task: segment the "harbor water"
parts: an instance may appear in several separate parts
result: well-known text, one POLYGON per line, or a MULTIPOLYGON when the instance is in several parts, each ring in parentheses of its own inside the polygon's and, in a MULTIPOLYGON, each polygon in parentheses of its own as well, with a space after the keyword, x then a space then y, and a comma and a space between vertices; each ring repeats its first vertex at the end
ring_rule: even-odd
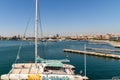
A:
MULTIPOLYGON (((71 49, 80 50, 84 50, 84 45, 85 43, 87 47, 92 48, 100 48, 104 49, 119 50, 119 48, 115 48, 108 44, 103 43, 99 44, 95 43, 95 44, 87 42, 88 41, 59 41, 57 42, 39 42, 38 46, 38 53, 40 56, 41 57, 45 59, 66 59, 66 58, 70 60, 70 62, 69 63, 75 66, 75 73, 78 74, 84 75, 84 55, 80 54, 76 54, 72 53, 63 52, 63 49, 71 49)), ((24 41, 8 41, 4 40, 6 41, 0 41, 0 75, 8 73, 11 69, 12 64, 15 63, 16 58, 19 48, 19 47, 22 42, 22 46, 21 51, 19 57, 21 58, 17 61, 20 62, 34 62, 34 42, 24 41)), ((112 79, 112 77, 116 76, 120 76, 120 60, 118 59, 107 58, 94 56, 87 55, 86 57, 87 59, 87 66, 86 64, 87 72, 87 76, 91 79, 89 80, 93 80, 102 79, 100 80, 108 79, 112 79)), ((120 55, 120 52, 103 52, 103 51, 100 53, 112 54, 110 53, 120 55)), ((87 50, 92 52, 95 50, 87 50)))

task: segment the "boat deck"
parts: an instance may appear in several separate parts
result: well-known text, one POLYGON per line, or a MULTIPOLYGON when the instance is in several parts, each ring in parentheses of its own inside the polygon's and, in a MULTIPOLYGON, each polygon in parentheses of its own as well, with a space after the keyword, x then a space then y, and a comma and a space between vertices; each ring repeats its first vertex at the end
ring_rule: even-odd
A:
MULTIPOLYGON (((13 64, 12 66, 12 70, 7 74, 1 76, 1 79, 4 80, 10 80, 8 79, 12 80, 16 80, 20 79, 20 80, 24 79, 27 80, 25 79, 32 80, 41 80, 39 79, 44 80, 49 80, 47 79, 54 80, 84 80, 84 79, 80 74, 79 76, 72 74, 75 73, 71 70, 66 68, 62 68, 59 70, 50 69, 46 70, 45 67, 46 66, 43 62, 43 64, 41 63, 37 63, 37 65, 34 64, 36 63, 21 63, 19 64, 13 64)), ((66 67, 70 66, 66 64, 66 67)))
POLYGON ((25 64, 21 63, 19 64, 13 64, 13 66, 11 67, 13 67, 11 71, 10 70, 9 74, 63 74, 61 75, 65 74, 63 75, 68 74, 73 74, 75 73, 71 70, 67 69, 53 70, 50 70, 44 71, 44 64, 38 63, 37 64, 37 68, 35 64, 36 63, 23 63, 25 64))
POLYGON ((35 63, 23 63, 25 64, 22 63, 20 64, 14 64, 12 70, 11 69, 10 74, 35 74, 40 73, 39 70, 40 72, 40 68, 37 67, 40 66, 38 63, 36 68, 35 63))

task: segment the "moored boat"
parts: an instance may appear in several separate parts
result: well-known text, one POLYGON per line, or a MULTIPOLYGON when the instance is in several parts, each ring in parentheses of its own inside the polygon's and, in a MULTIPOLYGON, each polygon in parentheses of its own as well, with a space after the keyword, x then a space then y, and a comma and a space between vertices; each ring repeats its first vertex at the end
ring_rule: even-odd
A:
MULTIPOLYGON (((36 0, 36 17, 35 24, 36 22, 35 27, 35 62, 33 63, 14 63, 12 66, 12 68, 8 74, 5 74, 1 75, 1 80, 88 80, 88 77, 79 75, 75 75, 74 70, 72 69, 76 68, 72 65, 64 63, 64 62, 68 62, 70 61, 65 59, 61 60, 47 60, 43 59, 40 57, 38 57, 38 53, 37 50, 38 46, 36 45, 38 45, 37 38, 38 34, 37 36, 38 32, 38 0, 36 0)), ((18 55, 17 58, 19 58, 18 55)))

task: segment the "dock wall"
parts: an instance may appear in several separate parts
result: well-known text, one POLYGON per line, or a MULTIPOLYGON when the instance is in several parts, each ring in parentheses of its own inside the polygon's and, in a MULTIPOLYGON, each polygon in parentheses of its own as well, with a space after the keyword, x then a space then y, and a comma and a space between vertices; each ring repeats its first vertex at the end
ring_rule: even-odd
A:
POLYGON ((93 55, 93 56, 104 57, 117 59, 120 59, 120 55, 111 54, 103 53, 91 52, 84 51, 80 50, 76 50, 68 49, 63 49, 64 52, 68 52, 80 54, 93 55))

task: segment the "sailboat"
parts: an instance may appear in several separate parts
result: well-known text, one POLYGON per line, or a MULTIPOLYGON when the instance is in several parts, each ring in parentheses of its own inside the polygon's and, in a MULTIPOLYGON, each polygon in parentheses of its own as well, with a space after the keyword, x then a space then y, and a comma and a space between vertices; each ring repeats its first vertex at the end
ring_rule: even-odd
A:
POLYGON ((69 64, 65 64, 64 62, 68 62, 70 60, 46 60, 40 57, 38 57, 37 52, 38 54, 37 49, 38 45, 37 47, 38 42, 37 40, 38 34, 37 36, 38 32, 38 0, 36 0, 36 12, 35 27, 35 62, 33 63, 14 63, 12 66, 12 68, 8 74, 5 74, 1 75, 1 80, 88 80, 88 77, 79 75, 75 75, 74 70, 73 72, 73 68, 75 68, 74 66, 69 64))

